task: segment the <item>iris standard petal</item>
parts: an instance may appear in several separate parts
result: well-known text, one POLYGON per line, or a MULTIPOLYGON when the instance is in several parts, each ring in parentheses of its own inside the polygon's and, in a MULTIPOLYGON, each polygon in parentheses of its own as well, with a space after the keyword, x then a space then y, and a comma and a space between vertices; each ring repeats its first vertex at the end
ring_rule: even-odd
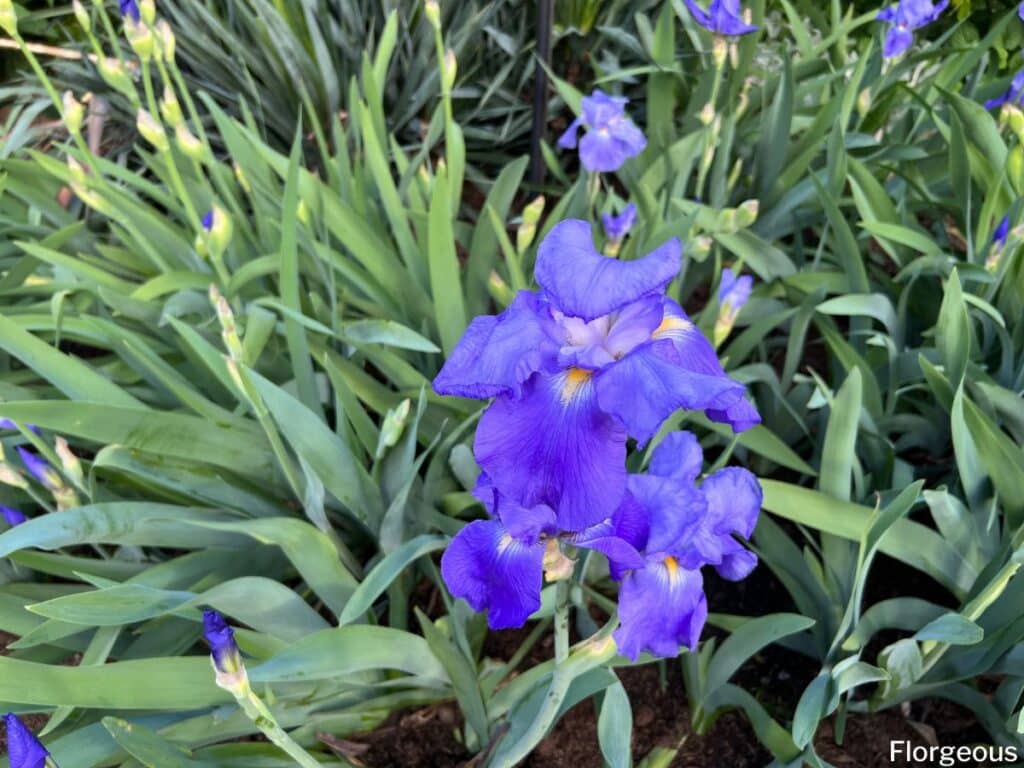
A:
POLYGON ((9 712, 5 717, 7 749, 10 768, 44 768, 49 753, 32 733, 17 716, 9 712))
POLYGON ((434 390, 439 394, 484 399, 503 394, 519 395, 524 381, 533 373, 555 363, 557 355, 557 345, 550 335, 553 331, 537 296, 527 291, 520 291, 510 306, 498 316, 479 316, 472 321, 433 382, 434 390))
POLYGON ((740 546, 733 537, 735 533, 747 539, 753 532, 761 506, 762 492, 756 478, 747 470, 736 467, 727 467, 709 476, 700 487, 700 492, 707 502, 706 513, 693 528, 687 531, 685 546, 679 553, 681 565, 688 568, 697 568, 704 564, 715 565, 726 575, 744 567, 752 568, 756 561, 739 554, 740 546))
POLYGON ((592 172, 612 172, 618 170, 629 158, 643 150, 633 151, 631 146, 606 129, 590 129, 579 143, 580 161, 585 169, 592 172))
POLYGON ((591 373, 580 369, 572 369, 556 376, 536 374, 526 383, 521 400, 499 397, 483 414, 476 433, 474 450, 478 462, 501 491, 528 508, 543 503, 556 510, 559 529, 567 531, 581 531, 611 516, 624 495, 626 482, 625 457, 626 432, 618 422, 598 408, 591 373))
POLYGON ((705 497, 690 481, 648 474, 643 475, 635 474, 628 478, 628 492, 644 510, 648 517, 649 526, 647 539, 642 548, 646 555, 673 554, 684 549, 686 541, 696 530, 704 525, 708 516, 708 504, 705 497))
POLYGON ((544 544, 527 545, 515 539, 497 520, 471 522, 457 534, 441 558, 441 573, 451 593, 466 600, 474 610, 488 612, 488 625, 494 629, 521 627, 541 605, 540 594, 543 583, 544 544))
POLYGON ((576 117, 570 124, 560 137, 557 142, 560 147, 567 149, 571 149, 577 147, 577 139, 578 133, 583 124, 582 118, 576 117))
POLYGON ((630 203, 618 214, 604 213, 602 216, 602 223, 605 235, 610 241, 620 241, 625 238, 635 223, 637 216, 637 208, 635 204, 630 203))
POLYGON ((913 34, 909 28, 899 25, 892 25, 886 35, 883 47, 883 55, 888 58, 898 56, 907 50, 913 42, 913 34))
POLYGON ((756 31, 757 27, 746 24, 742 17, 742 10, 739 0, 712 0, 709 6, 709 15, 713 29, 717 34, 726 35, 742 35, 756 31))
POLYGON ((635 662, 644 650, 656 656, 669 658, 677 655, 681 645, 693 649, 697 644, 707 616, 707 607, 701 574, 697 571, 684 569, 671 557, 659 562, 650 562, 640 569, 635 570, 625 577, 619 592, 618 609, 620 626, 613 635, 620 653, 635 662))
POLYGON ((703 465, 703 451, 695 435, 686 431, 674 431, 665 436, 653 452, 649 466, 649 473, 666 477, 672 477, 692 482, 700 475, 703 465))
POLYGON ((686 5, 692 15, 698 24, 710 30, 712 29, 711 19, 707 11, 704 9, 693 0, 685 0, 686 5))
POLYGON ((602 370, 595 378, 600 408, 620 420, 640 445, 645 444, 657 431, 666 418, 680 408, 692 410, 726 409, 742 396, 743 386, 721 373, 708 373, 691 369, 685 364, 671 340, 661 339, 641 346, 620 360, 602 370))
POLYGON ((708 418, 716 422, 728 424, 736 434, 745 431, 761 423, 762 419, 754 406, 744 397, 740 397, 727 407, 723 408, 708 408, 705 412, 708 418))
POLYGON ((630 261, 622 261, 601 255, 594 246, 589 221, 571 219, 561 222, 552 229, 539 246, 535 274, 537 281, 557 308, 567 315, 590 321, 613 312, 650 293, 661 291, 678 274, 681 264, 682 248, 680 242, 673 238, 642 258, 630 261))

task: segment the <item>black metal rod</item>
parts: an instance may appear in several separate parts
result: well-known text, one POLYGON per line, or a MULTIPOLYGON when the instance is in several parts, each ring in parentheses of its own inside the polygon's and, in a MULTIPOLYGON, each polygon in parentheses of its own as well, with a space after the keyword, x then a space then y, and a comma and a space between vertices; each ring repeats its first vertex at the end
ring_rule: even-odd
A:
POLYGON ((553 0, 538 0, 537 11, 536 55, 537 59, 533 99, 533 120, 531 137, 530 180, 533 185, 542 185, 545 174, 545 166, 541 150, 541 145, 547 128, 547 103, 548 79, 546 67, 551 66, 551 39, 554 20, 554 7, 553 0))

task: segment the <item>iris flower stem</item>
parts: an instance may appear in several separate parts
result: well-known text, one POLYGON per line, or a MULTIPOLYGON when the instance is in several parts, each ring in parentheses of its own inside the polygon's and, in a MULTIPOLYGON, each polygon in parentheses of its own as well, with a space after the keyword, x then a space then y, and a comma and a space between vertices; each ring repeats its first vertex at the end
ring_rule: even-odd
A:
POLYGON ((255 693, 247 683, 241 690, 232 690, 239 705, 256 726, 269 740, 292 758, 296 763, 304 768, 321 768, 321 763, 313 757, 296 742, 290 736, 277 722, 270 710, 255 693))
POLYGON ((543 738, 555 720, 557 716, 573 678, 567 672, 566 663, 569 658, 569 617, 571 580, 564 579, 556 583, 554 626, 554 641, 555 655, 551 682, 542 704, 529 728, 517 742, 515 750, 506 756, 498 768, 510 768, 523 760, 543 738))

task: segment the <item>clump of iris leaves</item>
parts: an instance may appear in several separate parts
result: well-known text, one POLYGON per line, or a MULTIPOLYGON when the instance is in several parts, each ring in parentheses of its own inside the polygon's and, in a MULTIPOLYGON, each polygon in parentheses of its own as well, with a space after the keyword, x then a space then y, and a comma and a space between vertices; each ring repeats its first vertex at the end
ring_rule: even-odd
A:
MULTIPOLYGON (((631 97, 631 114, 649 138, 646 150, 606 181, 605 198, 641 211, 621 258, 632 258, 673 236, 685 243, 684 271, 668 288, 710 338, 718 310, 713 289, 727 266, 754 276, 756 288, 719 352, 728 373, 749 387, 764 423, 739 435, 685 411, 665 427, 696 432, 712 466, 738 463, 759 475, 765 504, 751 543, 761 563, 748 585, 772 575, 788 596, 787 612, 748 616, 712 602, 709 622, 722 636, 661 665, 682 665, 694 730, 704 732, 724 710, 739 709, 777 764, 825 765, 813 746, 820 723, 833 717, 840 739, 847 712, 873 712, 929 696, 967 706, 997 744, 1023 745, 1024 582, 1017 573, 1024 550, 1024 300, 1022 136, 984 103, 1006 92, 1019 66, 1023 24, 1011 4, 957 2, 901 55, 884 61, 878 7, 864 3, 758 0, 746 4, 759 31, 731 43, 727 76, 715 79, 714 42, 677 0, 558 3, 543 184, 527 183, 536 18, 532 4, 478 0, 441 4, 441 43, 419 2, 182 2, 160 4, 151 61, 141 61, 114 5, 33 3, 19 8, 19 28, 41 70, 10 54, 0 178, 0 410, 5 479, 0 502, 28 518, 0 534, 0 629, 12 638, 0 663, 0 710, 49 715, 41 738, 59 766, 292 765, 274 744, 245 740, 257 727, 216 684, 202 636, 202 611, 213 608, 233 623, 252 685, 292 740, 327 765, 348 765, 339 741, 374 728, 395 711, 455 699, 464 716, 456 736, 486 764, 503 738, 523 732, 550 681, 551 664, 524 661, 551 624, 551 588, 512 658, 486 657, 486 619, 446 593, 436 558, 465 522, 479 517, 471 442, 482 404, 434 395, 429 384, 472 316, 502 310, 530 281, 537 243, 556 222, 589 213, 588 177, 553 143, 593 86, 631 97), (731 684, 735 671, 773 642, 796 652, 807 689, 788 703, 731 684), (140 106, 157 117, 168 86, 194 141, 135 124, 140 106), (71 139, 50 99, 69 89, 82 106, 82 130, 71 139), (24 472, 18 446, 46 459, 54 474, 24 472), (451 89, 443 73, 446 48, 459 65, 451 89), (170 30, 177 44, 175 66, 162 61, 170 30), (1005 215, 1011 224, 1006 241, 992 239, 1005 215), (216 207, 211 233, 200 220, 216 207)), ((673 751, 630 755, 631 706, 616 673, 621 657, 608 665, 577 664, 566 703, 595 699, 603 758, 612 766, 667 764, 673 751)), ((586 638, 615 593, 605 569, 592 566, 573 597, 575 633, 586 638)), ((648 448, 630 456, 631 470, 643 468, 648 448)))

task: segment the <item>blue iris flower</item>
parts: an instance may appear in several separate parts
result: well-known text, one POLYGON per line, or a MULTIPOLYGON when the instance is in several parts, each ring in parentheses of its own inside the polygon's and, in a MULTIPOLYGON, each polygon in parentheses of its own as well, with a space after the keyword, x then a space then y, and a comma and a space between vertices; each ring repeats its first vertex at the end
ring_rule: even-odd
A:
POLYGON ((641 153, 646 145, 646 137, 625 113, 625 106, 628 102, 628 98, 611 96, 598 89, 582 99, 582 114, 573 121, 557 142, 560 147, 570 149, 577 147, 577 136, 580 128, 586 128, 586 134, 578 141, 580 160, 585 169, 594 172, 609 172, 617 170, 630 158, 641 153))
POLYGON ((211 209, 202 217, 201 224, 203 228, 206 232, 210 232, 213 226, 214 222, 214 213, 213 209, 211 209))
POLYGON ((475 317, 433 383, 436 393, 480 399, 496 398, 481 417, 473 447, 478 462, 503 495, 525 509, 545 505, 556 511, 555 528, 560 531, 581 531, 611 516, 626 493, 626 439, 631 436, 644 445, 672 413, 681 408, 704 411, 711 420, 726 422, 738 432, 760 422, 757 412, 745 398, 744 386, 726 376, 710 343, 677 304, 663 293, 681 267, 681 244, 673 238, 639 260, 623 261, 602 256, 594 247, 589 222, 569 219, 556 225, 539 246, 535 274, 540 292, 521 291, 502 315, 475 317))
POLYGON ((706 11, 693 0, 686 0, 686 4, 697 23, 715 34, 727 36, 739 36, 757 31, 758 27, 744 23, 740 0, 712 0, 706 11))
POLYGON ((1009 235, 1010 221, 1009 214, 1001 220, 994 233, 992 243, 998 249, 1005 247, 1009 235))
POLYGON ((556 514, 546 504, 527 509, 501 495, 484 474, 474 492, 491 516, 490 520, 478 520, 467 525, 457 534, 443 555, 441 563, 443 578, 454 596, 464 598, 475 611, 488 611, 488 625, 495 629, 519 627, 540 607, 546 544, 556 532, 556 514))
POLYGON ((734 536, 749 537, 754 530, 763 495, 754 474, 739 467, 724 468, 707 477, 700 486, 694 485, 704 461, 696 436, 686 432, 670 433, 654 452, 648 474, 629 476, 627 495, 610 521, 587 532, 577 544, 606 553, 612 577, 621 582, 618 603, 620 626, 614 634, 619 653, 635 661, 644 650, 661 657, 676 657, 681 646, 695 648, 708 614, 700 567, 712 564, 725 579, 740 580, 755 568, 757 559, 734 536))
POLYGON ((897 3, 880 11, 876 18, 891 25, 887 33, 883 47, 883 56, 888 57, 895 57, 906 51, 914 41, 913 32, 935 21, 948 5, 949 0, 942 0, 934 5, 932 0, 901 0, 897 3))
POLYGON ((637 209, 635 204, 630 203, 617 215, 606 213, 602 215, 602 223, 605 234, 608 240, 614 242, 621 242, 626 236, 632 228, 637 218, 637 209))
MULTIPOLYGON (((17 424, 11 419, 4 418, 0 420, 0 429, 9 430, 18 430, 19 428, 17 424)), ((40 430, 37 426, 30 424, 26 424, 28 429, 36 434, 41 434, 40 430)))
POLYGON ((49 753, 34 735, 16 715, 10 713, 5 716, 6 736, 10 768, 44 768, 49 753))
POLYGON ((5 506, 0 505, 0 513, 8 525, 12 527, 19 525, 27 521, 27 517, 18 510, 5 506))
POLYGON ((19 446, 17 449, 23 463, 32 475, 43 485, 50 490, 58 490, 62 485, 60 477, 45 459, 31 451, 19 446))
POLYGON ((1000 107, 1005 104, 1009 104, 1017 106, 1024 106, 1024 69, 1018 71, 1012 80, 1009 89, 1002 95, 985 103, 985 109, 991 109, 1000 107))
POLYGON ((139 23, 141 17, 140 10, 136 1, 137 0, 119 0, 119 6, 120 12, 123 17, 129 17, 134 23, 139 23))
POLYGON ((241 658, 232 627, 228 625, 221 614, 213 610, 204 610, 203 615, 203 621, 204 637, 211 648, 211 656, 215 668, 218 673, 229 675, 236 673, 241 667, 241 658))

